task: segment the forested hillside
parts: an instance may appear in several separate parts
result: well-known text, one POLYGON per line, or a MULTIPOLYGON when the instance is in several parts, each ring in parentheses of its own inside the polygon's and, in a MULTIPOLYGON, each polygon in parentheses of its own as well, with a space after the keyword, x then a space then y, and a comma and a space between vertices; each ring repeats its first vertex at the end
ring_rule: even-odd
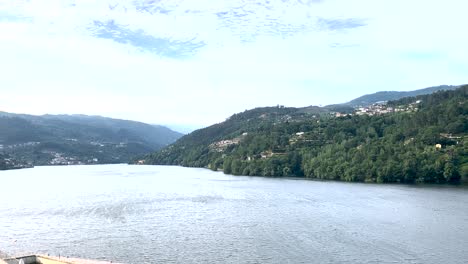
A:
POLYGON ((47 165, 122 163, 128 162, 135 156, 148 154, 176 141, 182 135, 165 127, 146 124, 139 122, 115 119, 96 116, 74 115, 49 115, 39 116, 15 114, 0 112, 0 152, 9 155, 16 164, 47 165))
POLYGON ((183 137, 173 145, 146 157, 146 162, 152 164, 165 164, 195 167, 205 167, 215 170, 222 169, 225 173, 237 175, 268 176, 290 176, 323 179, 366 182, 443 183, 457 183, 461 181, 468 181, 468 172, 466 132, 468 128, 468 107, 467 102, 468 86, 462 86, 456 90, 437 92, 433 94, 407 98, 391 102, 387 105, 406 110, 411 103, 413 110, 379 115, 350 115, 343 117, 335 117, 329 114, 314 114, 305 112, 300 109, 279 107, 259 108, 234 115, 224 122, 192 133, 183 137))

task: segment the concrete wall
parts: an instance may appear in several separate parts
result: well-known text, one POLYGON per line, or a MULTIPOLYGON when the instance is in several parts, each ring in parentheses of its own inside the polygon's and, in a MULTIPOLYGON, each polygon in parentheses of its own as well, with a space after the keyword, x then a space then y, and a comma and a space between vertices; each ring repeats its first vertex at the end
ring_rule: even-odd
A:
POLYGON ((19 258, 15 258, 5 259, 4 261, 9 264, 18 264, 19 262, 19 260, 23 260, 24 264, 35 264, 37 263, 36 258, 36 256, 32 256, 34 255, 30 256, 27 256, 19 258))
POLYGON ((4 261, 0 260, 0 264, 18 264, 19 260, 23 260, 24 264, 71 264, 71 262, 62 261, 47 257, 43 256, 24 256, 26 257, 15 258, 5 259, 4 261))
POLYGON ((29 256, 14 258, 10 258, 3 260, 0 259, 0 264, 18 264, 19 260, 23 260, 25 264, 81 264, 109 264, 113 262, 111 262, 92 260, 88 260, 73 258, 65 258, 59 259, 58 257, 38 255, 33 255, 29 256))
POLYGON ((72 262, 61 261, 54 259, 43 256, 38 256, 37 259, 37 263, 46 264, 65 264, 70 263, 72 262))

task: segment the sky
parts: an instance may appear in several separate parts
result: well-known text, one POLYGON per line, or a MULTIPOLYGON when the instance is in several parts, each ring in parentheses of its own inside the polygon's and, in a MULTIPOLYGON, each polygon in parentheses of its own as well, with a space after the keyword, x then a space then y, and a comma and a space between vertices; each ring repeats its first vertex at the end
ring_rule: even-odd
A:
POLYGON ((99 115, 165 125, 183 130, 199 128, 223 121, 232 114, 256 107, 280 105, 296 107, 342 103, 365 94, 386 90, 406 91, 444 84, 456 85, 468 83, 468 15, 468 0, 272 0, 266 1, 244 0, 19 0, 0 0, 0 111, 33 114, 78 114, 99 115))

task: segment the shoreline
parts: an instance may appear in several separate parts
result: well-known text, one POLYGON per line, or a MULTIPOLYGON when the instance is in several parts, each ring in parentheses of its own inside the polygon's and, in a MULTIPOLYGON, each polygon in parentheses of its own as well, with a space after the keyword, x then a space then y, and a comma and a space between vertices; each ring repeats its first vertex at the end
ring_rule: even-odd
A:
POLYGON ((127 165, 146 166, 163 166, 176 167, 196 169, 205 169, 214 172, 222 173, 226 175, 238 177, 252 177, 259 178, 276 179, 299 180, 313 181, 322 182, 331 182, 344 183, 355 184, 378 185, 400 186, 419 187, 457 187, 468 188, 468 182, 461 181, 458 183, 420 183, 416 182, 412 183, 398 182, 376 182, 356 181, 352 181, 334 180, 328 179, 310 178, 299 176, 267 176, 257 175, 253 176, 249 175, 243 175, 225 174, 223 170, 219 168, 215 171, 207 167, 191 167, 179 165, 150 164, 129 164, 127 165))

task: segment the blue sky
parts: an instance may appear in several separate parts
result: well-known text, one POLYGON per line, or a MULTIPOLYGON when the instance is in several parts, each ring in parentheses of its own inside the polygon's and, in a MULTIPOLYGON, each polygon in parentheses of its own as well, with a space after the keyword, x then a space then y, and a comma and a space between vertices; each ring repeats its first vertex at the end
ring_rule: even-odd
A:
POLYGON ((98 0, 0 0, 0 111, 35 114, 89 114, 136 120, 157 124, 180 125, 195 128, 222 121, 234 113, 260 106, 282 105, 291 106, 321 105, 345 102, 361 95, 383 90, 411 90, 443 84, 468 84, 468 15, 468 2, 464 0, 293 0, 289 1, 219 0, 98 0))

